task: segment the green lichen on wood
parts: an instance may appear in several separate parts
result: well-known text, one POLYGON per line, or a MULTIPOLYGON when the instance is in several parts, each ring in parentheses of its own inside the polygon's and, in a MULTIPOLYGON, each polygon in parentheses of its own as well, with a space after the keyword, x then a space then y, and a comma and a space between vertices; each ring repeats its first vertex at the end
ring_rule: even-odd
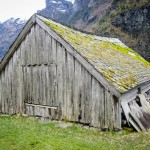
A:
POLYGON ((107 48, 110 48, 117 51, 121 52, 121 53, 130 57, 133 59, 135 59, 141 62, 143 65, 150 66, 150 62, 149 62, 144 59, 137 53, 130 48, 128 47, 123 47, 119 45, 112 43, 104 41, 101 43, 101 44, 107 48))
POLYGON ((47 20, 43 20, 47 25, 73 47, 79 53, 94 66, 95 69, 101 74, 122 93, 140 84, 138 80, 139 76, 137 73, 138 73, 139 69, 144 72, 145 70, 150 73, 150 63, 145 60, 138 54, 131 49, 115 42, 110 42, 106 40, 100 39, 97 37, 92 35, 86 34, 80 32, 53 22, 47 20))

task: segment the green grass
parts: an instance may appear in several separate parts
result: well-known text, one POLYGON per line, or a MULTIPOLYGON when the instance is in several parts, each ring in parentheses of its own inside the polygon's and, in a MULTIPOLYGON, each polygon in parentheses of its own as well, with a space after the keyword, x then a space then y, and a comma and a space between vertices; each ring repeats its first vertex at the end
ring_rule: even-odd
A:
POLYGON ((15 116, 9 117, 0 116, 0 150, 56 150, 93 150, 150 150, 150 132, 142 132, 140 133, 123 131, 121 132, 102 132, 95 129, 87 129, 74 125, 68 128, 61 128, 57 126, 58 123, 51 122, 47 124, 40 123, 37 119, 31 118, 27 118, 19 117, 15 116))

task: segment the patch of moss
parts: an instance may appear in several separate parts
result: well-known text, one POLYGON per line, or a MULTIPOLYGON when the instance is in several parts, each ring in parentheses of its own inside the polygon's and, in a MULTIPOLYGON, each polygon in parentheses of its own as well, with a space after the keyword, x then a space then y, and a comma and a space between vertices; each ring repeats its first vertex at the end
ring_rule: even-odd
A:
POLYGON ((101 43, 103 47, 107 48, 111 48, 112 49, 120 52, 123 53, 123 54, 128 56, 132 58, 133 59, 135 59, 141 62, 142 64, 150 67, 150 62, 149 62, 144 59, 137 53, 130 48, 128 47, 123 47, 114 43, 111 43, 109 42, 104 41, 101 43))

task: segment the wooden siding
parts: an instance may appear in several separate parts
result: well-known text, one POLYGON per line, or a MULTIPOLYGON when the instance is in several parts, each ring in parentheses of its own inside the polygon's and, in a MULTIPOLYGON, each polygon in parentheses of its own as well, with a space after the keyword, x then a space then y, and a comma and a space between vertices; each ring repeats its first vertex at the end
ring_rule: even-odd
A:
POLYGON ((66 120, 90 124, 95 127, 106 128, 112 129, 115 128, 121 128, 121 120, 120 101, 99 82, 96 78, 91 75, 74 56, 67 51, 65 47, 50 35, 46 31, 36 24, 32 28, 18 48, 13 55, 6 66, 3 70, 0 75, 0 112, 9 114, 26 113, 30 115, 51 117, 51 118, 58 119, 66 120))

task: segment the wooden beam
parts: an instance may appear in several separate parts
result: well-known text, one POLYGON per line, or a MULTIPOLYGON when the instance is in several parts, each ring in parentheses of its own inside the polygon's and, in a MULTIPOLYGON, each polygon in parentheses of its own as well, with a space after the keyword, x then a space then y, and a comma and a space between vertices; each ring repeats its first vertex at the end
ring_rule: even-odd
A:
POLYGON ((33 104, 25 103, 26 106, 31 106, 38 107, 47 108, 54 109, 58 109, 58 107, 56 106, 52 106, 40 105, 33 104))

